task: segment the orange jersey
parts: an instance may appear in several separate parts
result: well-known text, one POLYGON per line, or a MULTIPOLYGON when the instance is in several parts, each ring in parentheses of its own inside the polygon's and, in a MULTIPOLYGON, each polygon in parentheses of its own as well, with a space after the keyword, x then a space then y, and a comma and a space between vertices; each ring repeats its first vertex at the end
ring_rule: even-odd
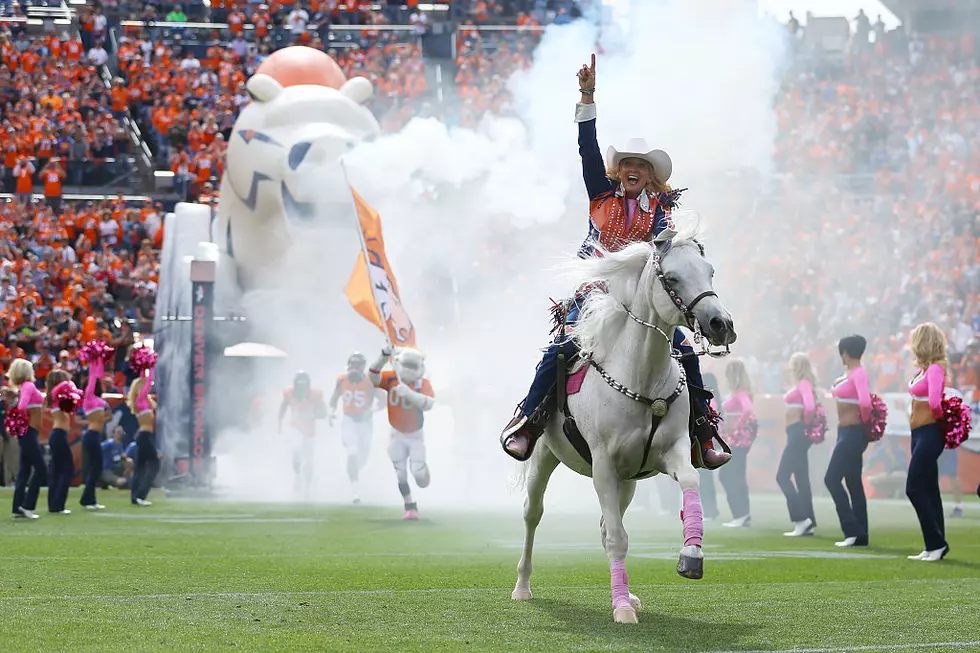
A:
POLYGON ((311 437, 315 435, 315 420, 325 414, 325 406, 322 394, 319 390, 311 390, 309 395, 303 399, 299 399, 294 396, 292 387, 283 392, 284 400, 289 407, 290 417, 290 425, 305 436, 311 437))
POLYGON ((343 403, 343 414, 355 417, 361 417, 371 409, 374 386, 366 376, 359 381, 355 383, 350 380, 349 375, 345 373, 337 377, 337 388, 343 403))
MULTIPOLYGON (((403 399, 394 399, 391 390, 400 383, 394 371, 384 371, 381 376, 379 387, 385 390, 388 395, 388 416, 390 425, 396 430, 402 433, 411 433, 421 430, 423 426, 423 410, 410 407, 405 404, 403 399)), ((428 379, 423 379, 412 386, 414 390, 434 399, 434 392, 428 379)))

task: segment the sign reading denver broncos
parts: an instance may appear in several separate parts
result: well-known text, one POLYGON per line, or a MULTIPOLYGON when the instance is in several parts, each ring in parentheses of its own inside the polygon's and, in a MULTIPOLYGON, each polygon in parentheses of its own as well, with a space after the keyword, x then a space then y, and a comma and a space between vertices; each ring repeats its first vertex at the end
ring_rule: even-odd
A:
POLYGON ((201 477, 206 471, 206 464, 210 451, 210 440, 208 430, 207 399, 208 353, 208 333, 213 317, 213 283, 195 281, 192 286, 192 339, 191 394, 191 427, 190 450, 191 472, 196 477, 201 477))

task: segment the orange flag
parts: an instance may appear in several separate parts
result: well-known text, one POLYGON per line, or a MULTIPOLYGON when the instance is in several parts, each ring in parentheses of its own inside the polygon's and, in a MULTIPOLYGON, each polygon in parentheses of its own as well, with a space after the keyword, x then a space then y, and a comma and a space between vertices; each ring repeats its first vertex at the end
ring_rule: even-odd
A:
POLYGON ((393 346, 415 346, 415 332, 414 327, 401 301, 397 284, 386 255, 379 214, 366 203, 355 191, 351 189, 364 247, 355 265, 345 290, 345 294, 355 311, 384 332, 393 346))

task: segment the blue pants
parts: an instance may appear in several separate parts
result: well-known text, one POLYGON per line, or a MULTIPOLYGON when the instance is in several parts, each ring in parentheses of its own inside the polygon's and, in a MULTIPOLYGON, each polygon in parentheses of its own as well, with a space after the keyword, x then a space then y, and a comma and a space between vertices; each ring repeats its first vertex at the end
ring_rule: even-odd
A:
POLYGON ((916 511, 924 539, 925 549, 931 551, 941 549, 946 546, 943 510, 939 484, 938 466, 937 462, 945 447, 945 441, 938 424, 933 423, 911 430, 911 454, 906 483, 906 494, 916 511))
POLYGON ((46 484, 46 470, 44 462, 43 451, 39 443, 37 430, 33 428, 28 428, 25 434, 19 438, 20 452, 18 473, 16 478, 12 510, 12 514, 19 514, 20 508, 32 511, 35 510, 41 484, 46 484))
POLYGON ((50 512, 60 512, 64 510, 71 482, 75 472, 72 454, 68 441, 68 433, 64 429, 54 428, 50 433, 48 442, 50 453, 50 457, 48 473, 48 508, 50 512))
POLYGON ((816 525, 809 474, 808 453, 813 443, 806 437, 804 423, 798 422, 786 427, 787 441, 779 463, 776 480, 786 499, 791 522, 799 522, 809 518, 816 525))
POLYGON ((838 438, 831 456, 825 476, 825 484, 834 501, 844 537, 866 538, 868 534, 868 522, 867 503, 862 480, 863 456, 868 444, 863 425, 838 426, 838 438))
MULTIPOLYGON (((522 414, 528 418, 554 388, 556 383, 556 369, 559 351, 563 351, 567 361, 579 351, 573 338, 567 337, 563 343, 558 343, 558 338, 550 345, 536 369, 535 376, 522 407, 522 414)), ((682 364, 686 374, 688 384, 703 388, 703 382, 698 358, 693 356, 683 359, 682 364)), ((693 352, 693 348, 686 342, 686 338, 680 330, 676 328, 673 340, 673 347, 684 354, 693 352)), ((566 322, 570 325, 576 323, 584 297, 576 300, 568 311, 566 322)), ((707 412, 706 402, 702 402, 702 412, 707 412)))
POLYGON ((83 457, 83 472, 84 488, 80 503, 84 506, 97 504, 96 497, 97 484, 101 476, 102 468, 101 434, 96 431, 89 429, 84 432, 81 440, 83 457))
POLYGON ((736 447, 732 446, 732 457, 728 464, 719 470, 719 479, 725 491, 726 496, 733 519, 739 519, 750 516, 750 506, 749 489, 747 481, 747 456, 751 447, 736 447))
POLYGON ((148 431, 139 431, 136 436, 136 456, 133 477, 130 484, 131 488, 131 501, 134 502, 138 499, 146 499, 159 472, 160 464, 155 442, 155 434, 148 431))

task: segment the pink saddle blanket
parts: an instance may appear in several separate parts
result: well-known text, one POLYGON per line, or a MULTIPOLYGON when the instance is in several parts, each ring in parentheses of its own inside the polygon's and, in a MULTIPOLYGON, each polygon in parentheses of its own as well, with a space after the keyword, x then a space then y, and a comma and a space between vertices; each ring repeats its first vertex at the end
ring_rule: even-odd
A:
POLYGON ((578 393, 581 389, 583 383, 589 368, 589 365, 583 365, 580 369, 569 375, 566 380, 566 395, 572 395, 578 393))

